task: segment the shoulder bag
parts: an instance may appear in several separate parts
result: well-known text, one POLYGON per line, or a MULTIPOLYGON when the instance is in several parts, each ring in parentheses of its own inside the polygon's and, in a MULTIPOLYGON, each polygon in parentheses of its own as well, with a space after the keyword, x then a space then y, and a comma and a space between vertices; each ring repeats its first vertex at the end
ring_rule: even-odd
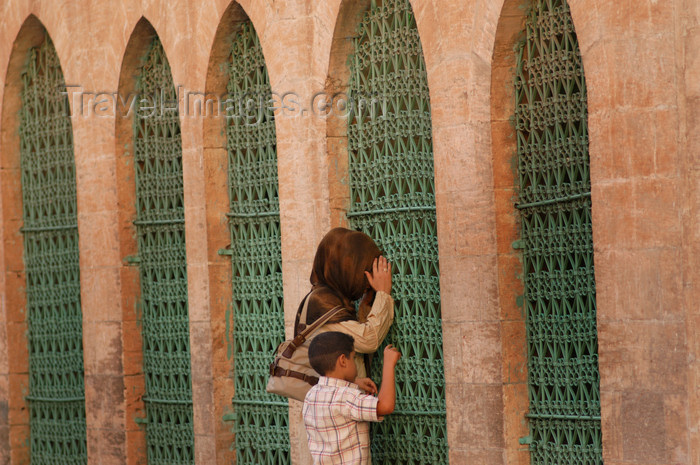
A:
MULTIPOLYGON (((266 388, 267 392, 298 400, 303 402, 307 392, 318 382, 320 376, 310 365, 308 354, 308 346, 303 346, 313 333, 341 310, 343 306, 337 306, 320 317, 312 324, 306 327, 293 338, 286 340, 279 345, 275 351, 275 357, 270 366, 270 376, 266 388)), ((307 294, 299 320, 306 321, 306 317, 308 305, 308 296, 307 294)))

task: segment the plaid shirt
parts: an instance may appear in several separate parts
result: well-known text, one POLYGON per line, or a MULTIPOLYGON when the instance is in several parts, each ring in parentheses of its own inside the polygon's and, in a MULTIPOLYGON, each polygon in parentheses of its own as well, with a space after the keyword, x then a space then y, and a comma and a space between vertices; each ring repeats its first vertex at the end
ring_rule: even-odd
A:
POLYGON ((306 395, 302 412, 309 442, 309 448, 315 465, 340 464, 354 464, 361 465, 370 464, 369 421, 382 421, 377 415, 378 399, 361 391, 356 384, 339 379, 321 376, 316 386, 312 387, 306 395))

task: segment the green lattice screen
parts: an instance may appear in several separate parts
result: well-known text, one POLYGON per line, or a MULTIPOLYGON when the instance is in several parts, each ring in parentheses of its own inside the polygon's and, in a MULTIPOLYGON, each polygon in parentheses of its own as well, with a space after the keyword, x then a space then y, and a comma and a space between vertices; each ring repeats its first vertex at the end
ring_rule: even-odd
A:
POLYGON ((520 190, 518 207, 521 214, 526 317, 528 347, 529 419, 531 434, 531 458, 533 465, 602 464, 602 452, 595 296, 588 145, 586 89, 580 51, 568 6, 565 0, 535 0, 529 7, 526 22, 526 36, 516 47, 515 112, 520 190))
MULTIPOLYGON (((374 1, 358 27, 354 45, 354 53, 350 58, 350 94, 356 110, 349 122, 348 133, 351 207, 348 216, 352 227, 370 234, 394 265, 394 281, 392 293, 396 301, 395 320, 387 339, 404 354, 397 371, 397 404, 395 413, 373 428, 372 439, 373 463, 378 464, 444 464, 448 462, 445 408, 437 233, 436 227, 430 106, 425 65, 415 19, 408 0, 374 1)), ((381 357, 376 357, 370 374, 378 381, 381 373, 381 357)))
POLYGON ((82 333, 82 317, 80 301, 79 261, 75 169, 70 112, 64 81, 58 57, 47 34, 41 46, 29 50, 26 67, 22 73, 23 88, 21 94, 22 105, 19 114, 20 159, 23 214, 24 255, 26 278, 28 340, 29 348, 29 384, 30 450, 31 464, 61 465, 87 464, 82 333))
POLYGON ((194 463, 194 443, 189 338, 188 301, 186 261, 181 137, 177 106, 177 96, 168 62, 160 40, 155 37, 143 59, 136 86, 139 97, 136 102, 136 116, 134 120, 134 149, 136 192, 136 225, 141 288, 143 359, 145 379, 146 434, 148 465, 181 465, 194 463), (151 101, 139 101, 146 98, 151 101))
POLYGON ((269 374, 270 357, 276 346, 284 337, 284 322, 275 122, 273 112, 267 107, 272 95, 262 50, 253 24, 249 20, 242 24, 233 41, 229 65, 228 95, 237 104, 227 115, 227 148, 229 159, 230 222, 233 286, 233 328, 235 393, 234 402, 237 464, 276 465, 289 464, 288 403, 284 398, 266 393, 265 388, 269 374))

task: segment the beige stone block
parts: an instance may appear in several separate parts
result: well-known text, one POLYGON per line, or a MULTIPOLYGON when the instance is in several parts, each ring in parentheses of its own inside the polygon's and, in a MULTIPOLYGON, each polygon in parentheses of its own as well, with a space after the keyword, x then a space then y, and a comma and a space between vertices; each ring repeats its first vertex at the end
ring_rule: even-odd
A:
POLYGON ((183 134, 182 161, 184 189, 185 196, 193 200, 192 205, 199 208, 206 204, 200 203, 204 198, 205 187, 204 182, 206 178, 203 167, 204 163, 204 150, 202 146, 202 139, 201 135, 202 131, 201 117, 197 114, 197 120, 194 119, 194 111, 189 109, 193 114, 191 115, 183 115, 187 124, 183 125, 183 134))
POLYGON ((106 267, 117 266, 120 262, 118 246, 118 222, 117 215, 113 212, 108 211, 106 212, 94 212, 89 215, 78 213, 78 223, 80 242, 80 258, 82 266, 91 267, 106 267))
POLYGON ((687 390, 687 350, 685 338, 685 323, 678 322, 618 320, 598 323, 599 350, 599 367, 602 390, 630 390, 678 394, 687 390))
POLYGON ((464 356, 462 338, 462 323, 450 323, 443 320, 442 325, 443 355, 444 370, 445 382, 449 385, 451 384, 456 386, 461 380, 462 376, 464 356))
POLYGON ((469 443, 470 444, 477 444, 486 449, 503 449, 503 408, 502 387, 498 385, 461 385, 447 385, 447 392, 452 394, 446 397, 447 407, 448 445, 469 443))
MULTIPOLYGON (((188 286, 187 290, 188 302, 188 311, 190 322, 208 322, 210 319, 209 294, 208 269, 206 262, 198 262, 193 263, 188 261, 187 266, 187 270, 188 286)), ((195 242, 192 247, 197 247, 195 242)), ((188 243, 188 249, 190 249, 189 242, 188 243)))
POLYGON ((272 28, 262 36, 263 49, 273 90, 285 85, 293 85, 300 80, 298 76, 304 75, 302 71, 312 54, 311 43, 311 34, 314 29, 313 19, 307 16, 298 16, 293 19, 282 20, 276 19, 274 28, 272 28))
POLYGON ((634 215, 637 244, 642 247, 680 247, 682 234, 680 216, 681 201, 679 180, 675 179, 656 178, 652 180, 646 179, 637 181, 634 190, 634 215))
POLYGON ((93 375, 89 373, 85 375, 85 397, 86 419, 89 428, 94 430, 109 431, 124 431, 126 420, 125 415, 124 378, 120 375, 93 375))
POLYGON ((190 321, 190 341, 191 363, 191 371, 193 382, 196 380, 201 383, 211 383, 212 376, 211 375, 211 329, 208 321, 200 322, 194 321, 190 321))
MULTIPOLYGON (((630 115, 623 112, 596 114, 591 107, 589 113, 589 151, 591 167, 591 183, 594 189, 606 181, 614 179, 623 179, 629 177, 631 170, 631 158, 630 153, 624 150, 622 144, 625 137, 625 128, 630 115)), ((588 97, 592 102, 588 105, 593 106, 593 97, 588 97)), ((607 107, 601 103, 602 107, 607 107)))
POLYGON ((622 403, 620 423, 622 430, 623 457, 625 461, 641 463, 667 463, 670 458, 666 449, 667 434, 665 422, 663 420, 665 416, 663 395, 659 393, 646 391, 627 391, 622 399, 622 403))
POLYGON ((620 40, 611 43, 608 49, 608 56, 616 57, 609 62, 615 79, 611 79, 611 89, 614 106, 621 107, 632 106, 638 108, 648 108, 660 105, 670 105, 675 104, 675 87, 668 85, 668 76, 675 73, 674 52, 672 46, 672 41, 668 33, 620 40), (645 69, 644 79, 639 79, 639 69, 645 69), (640 43, 644 44, 643 48, 637 48, 640 43))
MULTIPOLYGON (((503 361, 501 324, 497 322, 487 321, 467 322, 461 324, 461 335, 462 369, 459 381, 470 384, 497 384, 502 382, 502 368, 503 361)), ((446 346, 450 343, 446 341, 446 346)))
MULTIPOLYGON (((122 313, 119 307, 119 301, 112 296, 118 295, 120 287, 120 273, 118 267, 102 267, 96 268, 88 266, 81 266, 81 306, 84 322, 120 322, 122 313)), ((81 262, 85 263, 85 259, 81 262)))
POLYGON ((442 256, 454 254, 459 257, 494 253, 496 249, 496 233, 493 218, 494 208, 492 196, 484 196, 479 193, 454 192, 436 195, 439 250, 442 256))
POLYGON ((216 463, 216 455, 217 451, 216 446, 216 437, 212 435, 201 435, 195 434, 195 449, 194 453, 195 459, 195 463, 208 463, 212 464, 216 463))
POLYGON ((613 252, 603 252, 595 255, 596 267, 596 280, 599 323, 611 320, 617 321, 634 320, 681 321, 684 311, 682 281, 678 279, 679 270, 678 265, 682 259, 680 249, 650 249, 613 252), (619 276, 624 276, 624 280, 620 280, 619 276))
POLYGON ((444 322, 457 322, 489 320, 494 321, 498 319, 498 290, 496 277, 493 273, 496 269, 495 256, 486 255, 482 256, 458 257, 446 255, 441 258, 440 267, 440 281, 442 318, 444 322))
POLYGON ((627 249, 636 245, 634 241, 634 229, 635 223, 633 203, 634 187, 630 181, 625 180, 615 183, 601 183, 593 185, 591 194, 592 202, 592 216, 593 240, 595 252, 612 250, 627 249))
POLYGON ((613 34, 618 36, 637 37, 670 30, 673 23, 673 13, 652 1, 636 2, 632 0, 624 0, 613 4, 601 5, 598 9, 598 20, 601 24, 601 28, 609 34, 613 34))
POLYGON ((86 375, 105 376, 123 376, 122 355, 123 348, 122 341, 122 332, 121 322, 117 321, 83 321, 83 351, 85 371, 86 375))
POLYGON ((91 215, 95 212, 113 211, 117 209, 117 185, 116 166, 115 161, 112 157, 96 156, 97 150, 84 157, 76 157, 76 180, 78 209, 81 214, 91 215), (99 191, 99 195, 94 194, 99 191))
MULTIPOLYGON (((592 149, 597 142, 597 135, 602 127, 598 120, 608 114, 613 105, 613 95, 611 90, 612 82, 616 77, 611 71, 610 56, 607 50, 608 44, 600 40, 591 42, 591 37, 585 38, 578 36, 581 49, 586 83, 588 111, 589 141, 592 149), (582 38, 586 43, 582 42, 582 38)), ((600 36, 603 32, 599 30, 593 33, 600 36)))
POLYGON ((679 119, 679 113, 673 108, 661 109, 653 112, 654 141, 655 165, 654 173, 660 176, 677 177, 682 171, 680 164, 683 156, 679 142, 681 138, 679 119))
POLYGON ((471 73, 468 60, 461 56, 455 56, 441 62, 438 70, 428 74, 428 78, 431 118, 434 130, 447 128, 465 120, 467 113, 472 111, 472 102, 469 93, 469 83, 468 78, 471 73))
POLYGON ((101 464, 108 465, 118 465, 124 463, 126 433, 122 430, 98 430, 88 427, 87 433, 88 459, 89 462, 97 461, 101 464))
POLYGON ((493 188, 493 174, 492 170, 493 158, 490 150, 491 146, 490 126, 487 122, 468 126, 456 126, 441 128, 434 128, 435 185, 437 195, 449 192, 460 191, 484 194, 493 188), (477 135, 481 132, 481 136, 477 135))
MULTIPOLYGON (((492 119, 491 86, 490 77, 492 70, 491 50, 488 44, 489 50, 475 50, 475 53, 481 56, 473 56, 470 62, 473 77, 470 81, 468 87, 467 96, 468 104, 467 108, 468 112, 466 116, 468 122, 480 124, 482 128, 487 126, 492 119)), ((476 140, 488 138, 489 136, 488 130, 477 130, 476 140)))
MULTIPOLYGON (((295 200, 289 200, 284 202, 280 201, 281 219, 281 236, 283 267, 285 267, 287 261, 308 260, 309 264, 308 270, 302 270, 303 274, 310 274, 312 261, 319 243, 323 236, 330 230, 329 225, 322 229, 315 229, 314 224, 310 223, 310 218, 323 216, 328 217, 327 203, 325 211, 314 210, 309 212, 308 203, 295 200)), ((282 268, 285 275, 287 270, 282 268)))

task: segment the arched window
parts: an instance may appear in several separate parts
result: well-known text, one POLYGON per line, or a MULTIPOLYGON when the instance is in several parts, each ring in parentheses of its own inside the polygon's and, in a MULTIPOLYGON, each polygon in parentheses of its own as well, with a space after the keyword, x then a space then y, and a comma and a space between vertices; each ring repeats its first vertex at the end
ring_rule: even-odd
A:
POLYGON ((29 346, 29 383, 30 451, 32 464, 87 464, 82 332, 75 168, 70 110, 60 63, 52 42, 47 34, 40 46, 29 50, 26 68, 23 72, 19 132, 23 216, 24 254, 26 278, 28 342, 29 346))
MULTIPOLYGON (((408 0, 373 0, 358 27, 350 63, 350 94, 353 110, 348 129, 350 196, 350 209, 347 216, 352 227, 364 231, 376 241, 383 252, 394 264, 394 283, 392 293, 396 301, 395 320, 387 340, 399 348, 403 356, 397 372, 397 401, 396 412, 374 427, 372 438, 373 463, 394 464, 446 464, 448 459, 445 408, 445 383, 443 363, 437 232, 436 227, 431 118, 426 69, 414 16, 408 0)), ((381 378, 381 357, 375 357, 371 369, 372 378, 381 378)))
POLYGON ((533 464, 602 464, 602 452, 595 296, 587 122, 587 101, 583 65, 569 8, 566 0, 535 0, 529 7, 526 20, 526 34, 516 48, 515 105, 514 119, 517 141, 521 235, 520 246, 523 250, 524 294, 528 347, 529 418, 531 459, 533 464))
POLYGON ((279 342, 284 339, 284 317, 275 122, 269 103, 272 96, 264 58, 257 34, 251 22, 247 20, 241 25, 232 42, 229 65, 228 95, 233 103, 227 110, 227 139, 230 210, 228 214, 231 234, 235 397, 234 402, 237 461, 242 464, 271 465, 290 463, 290 447, 288 423, 288 403, 286 399, 265 392, 269 370, 270 356, 279 342))
POLYGON ((188 302, 185 237, 181 135, 178 113, 178 101, 169 64, 160 40, 155 37, 145 55, 137 79, 137 93, 134 121, 134 159, 136 194, 136 221, 138 254, 137 261, 140 271, 143 353, 143 366, 145 378, 146 437, 148 465, 194 464, 194 440, 189 338, 188 302))

